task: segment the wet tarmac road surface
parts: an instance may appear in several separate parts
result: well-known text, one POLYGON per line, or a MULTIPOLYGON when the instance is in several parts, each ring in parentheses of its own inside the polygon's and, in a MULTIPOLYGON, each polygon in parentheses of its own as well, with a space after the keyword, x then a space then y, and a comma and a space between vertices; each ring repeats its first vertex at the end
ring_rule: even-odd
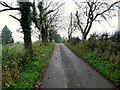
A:
POLYGON ((45 88, 115 88, 115 86, 107 80, 92 68, 78 57, 69 50, 64 44, 60 43, 56 43, 55 46, 53 53, 53 54, 50 59, 49 65, 45 73, 43 78, 43 82, 42 87, 45 88))

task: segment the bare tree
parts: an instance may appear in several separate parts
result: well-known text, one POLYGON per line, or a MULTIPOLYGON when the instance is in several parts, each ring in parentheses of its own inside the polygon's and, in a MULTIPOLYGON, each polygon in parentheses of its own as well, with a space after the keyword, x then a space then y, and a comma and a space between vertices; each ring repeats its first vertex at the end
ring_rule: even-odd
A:
POLYGON ((81 31, 82 35, 82 39, 85 40, 86 40, 87 36, 89 33, 93 24, 93 22, 97 21, 99 22, 102 20, 100 19, 108 20, 106 19, 111 18, 116 15, 115 10, 116 10, 115 5, 117 5, 120 1, 114 1, 114 3, 110 3, 110 1, 108 0, 100 1, 102 0, 86 0, 82 2, 78 2, 76 0, 75 2, 77 5, 79 9, 79 13, 77 10, 76 13, 76 17, 78 26, 80 31, 81 31))
POLYGON ((74 15, 72 14, 72 12, 70 13, 70 17, 67 19, 67 22, 64 21, 65 23, 63 28, 67 32, 68 35, 68 41, 70 41, 72 37, 72 34, 76 31, 76 28, 77 28, 77 22, 76 22, 76 19, 74 18, 74 15), (67 24, 65 25, 65 24, 67 24), (66 26, 67 25, 67 26, 66 26))
POLYGON ((69 40, 68 41, 70 41, 72 37, 73 32, 75 32, 76 29, 76 22, 75 22, 75 19, 73 19, 73 16, 72 13, 70 14, 70 24, 69 24, 69 28, 68 28, 68 38, 69 40), (74 20, 74 21, 73 20, 74 20))

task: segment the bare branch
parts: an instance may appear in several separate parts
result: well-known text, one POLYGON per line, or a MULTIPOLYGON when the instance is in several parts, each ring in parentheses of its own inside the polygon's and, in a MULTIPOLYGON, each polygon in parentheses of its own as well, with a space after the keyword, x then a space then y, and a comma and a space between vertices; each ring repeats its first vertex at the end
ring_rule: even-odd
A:
POLYGON ((0 10, 0 12, 13 10, 20 10, 20 8, 10 8, 6 9, 0 10))
POLYGON ((80 20, 78 14, 78 10, 76 13, 77 23, 82 33, 83 33, 83 29, 81 25, 80 24, 80 20))
POLYGON ((6 3, 2 1, 0 1, 0 5, 1 5, 3 6, 7 8, 5 9, 0 10, 0 12, 12 10, 20 10, 20 8, 15 8, 10 6, 6 3))
POLYGON ((116 4, 118 4, 120 1, 118 1, 114 3, 109 6, 110 7, 100 13, 96 14, 96 17, 95 15, 94 20, 99 16, 108 11, 116 4))
POLYGON ((12 15, 8 15, 15 19, 19 21, 20 23, 20 21, 21 20, 16 17, 12 15))

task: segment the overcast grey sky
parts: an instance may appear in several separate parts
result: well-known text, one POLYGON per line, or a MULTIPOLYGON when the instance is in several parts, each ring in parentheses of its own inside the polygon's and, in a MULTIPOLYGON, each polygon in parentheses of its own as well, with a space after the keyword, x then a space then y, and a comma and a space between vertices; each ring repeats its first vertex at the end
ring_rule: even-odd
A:
MULTIPOLYGON (((13 15, 18 13, 18 12, 16 13, 16 11, 10 11, 8 12, 4 12, 0 13, 0 21, 1 19, 0 24, 0 31, 2 30, 5 25, 7 25, 9 29, 13 32, 13 36, 15 41, 23 41, 23 34, 17 32, 16 30, 20 28, 21 28, 20 25, 20 23, 16 20, 9 16, 9 14, 12 14, 13 15)), ((117 31, 118 25, 118 17, 116 17, 111 20, 109 20, 109 25, 108 23, 104 21, 100 24, 95 22, 93 25, 92 29, 90 33, 90 34, 94 32, 100 33, 104 32, 113 33, 116 29, 117 31)), ((73 12, 74 14, 76 6, 74 2, 72 1, 74 0, 55 0, 58 1, 64 1, 65 3, 63 7, 62 5, 62 9, 64 9, 64 13, 62 13, 63 16, 67 16, 70 15, 71 12, 73 12)), ((62 37, 67 37, 67 35, 66 31, 65 31, 62 29, 60 29, 59 32, 60 33, 62 37)), ((14 2, 17 0, 3 0, 4 1, 8 4, 11 5, 11 3, 13 3, 12 5, 14 5, 14 2)), ((74 33, 73 36, 77 36, 81 37, 81 36, 80 32, 76 32, 78 33, 74 33)), ((32 41, 36 41, 37 39, 34 37, 32 37, 32 41)), ((0 6, 0 10, 1 9, 5 7, 0 6)), ((66 19, 64 18, 64 20, 68 20, 66 19)), ((3 1, 1 0, 0 1, 3 1)))

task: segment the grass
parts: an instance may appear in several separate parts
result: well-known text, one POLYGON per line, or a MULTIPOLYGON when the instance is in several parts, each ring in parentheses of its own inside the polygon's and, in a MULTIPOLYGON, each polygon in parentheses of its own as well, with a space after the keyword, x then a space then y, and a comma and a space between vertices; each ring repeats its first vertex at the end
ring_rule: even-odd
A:
POLYGON ((94 68, 98 71, 105 77, 108 79, 117 86, 120 86, 120 65, 117 63, 110 61, 98 56, 94 53, 90 51, 88 51, 82 48, 79 48, 79 46, 72 45, 67 43, 66 46, 69 48, 76 54, 80 57, 84 59, 84 61, 88 63, 94 68))
POLYGON ((9 58, 16 57, 17 57, 19 52, 23 52, 22 51, 24 47, 24 45, 22 44, 15 44, 13 45, 6 45, 2 46, 2 50, 1 48, 2 52, 2 62, 6 62, 6 61, 11 59, 9 58))
MULTIPOLYGON (((45 67, 46 63, 47 65, 48 60, 47 58, 49 57, 51 52, 54 45, 54 43, 48 43, 47 45, 43 44, 40 45, 39 43, 35 43, 34 45, 33 43, 33 50, 34 54, 32 62, 29 57, 30 56, 24 55, 26 53, 20 53, 21 52, 25 52, 25 50, 19 51, 19 49, 21 48, 16 48, 17 52, 18 50, 19 52, 19 54, 17 54, 13 53, 12 57, 13 57, 13 55, 16 60, 14 60, 8 59, 6 63, 4 64, 3 69, 3 88, 34 88, 35 83, 37 82, 38 87, 41 87, 41 80, 43 79, 38 80, 35 78, 42 78, 42 73, 40 76, 39 74, 45 67), (15 56, 19 55, 18 57, 15 56), (7 73, 6 71, 7 69, 7 73), (6 76, 7 74, 7 78, 6 76)), ((14 45, 12 46, 10 46, 10 48, 15 47, 14 45)))

